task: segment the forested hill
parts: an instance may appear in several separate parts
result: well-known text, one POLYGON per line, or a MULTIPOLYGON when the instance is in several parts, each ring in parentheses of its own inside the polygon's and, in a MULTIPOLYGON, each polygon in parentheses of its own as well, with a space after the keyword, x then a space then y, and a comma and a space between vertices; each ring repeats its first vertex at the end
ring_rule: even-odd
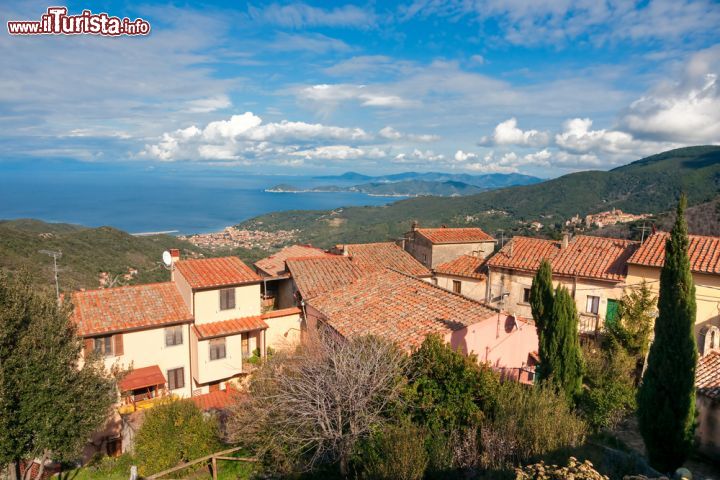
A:
POLYGON ((660 213, 672 209, 681 191, 686 192, 691 205, 711 200, 718 195, 720 184, 720 146, 698 146, 673 150, 639 160, 625 166, 608 171, 586 171, 571 174, 537 184, 511 187, 468 196, 447 198, 425 197, 403 200, 384 207, 352 207, 326 211, 288 211, 264 215, 242 223, 241 227, 267 230, 284 229, 301 229, 301 239, 322 246, 351 241, 378 241, 398 238, 407 230, 411 220, 417 220, 424 226, 440 226, 478 225, 492 233, 498 228, 509 229, 517 227, 518 222, 540 221, 544 224, 559 223, 576 214, 583 215, 607 210, 615 207, 631 213, 660 213))
POLYGON ((201 252, 195 246, 169 235, 135 236, 110 227, 90 228, 66 224, 47 223, 35 220, 0 221, 0 269, 11 271, 27 270, 33 275, 37 286, 54 290, 53 259, 39 250, 62 250, 62 256, 59 260, 61 290, 68 292, 80 288, 99 288, 99 272, 107 272, 114 278, 119 275, 118 284, 130 284, 169 280, 169 273, 158 263, 164 250, 171 248, 182 248, 185 255, 201 252), (137 269, 137 275, 130 280, 122 280, 122 275, 128 272, 129 268, 137 269))

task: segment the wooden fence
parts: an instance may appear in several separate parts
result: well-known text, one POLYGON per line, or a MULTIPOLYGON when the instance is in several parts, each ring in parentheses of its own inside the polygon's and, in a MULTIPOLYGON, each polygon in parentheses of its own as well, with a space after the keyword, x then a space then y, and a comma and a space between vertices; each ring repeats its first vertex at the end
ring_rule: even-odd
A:
POLYGON ((217 462, 219 460, 253 462, 257 462, 257 458, 247 457, 232 457, 230 454, 240 450, 242 447, 236 447, 234 448, 211 454, 160 472, 143 478, 150 480, 158 479, 192 466, 205 462, 210 462, 212 466, 212 476, 213 480, 217 480, 218 471, 217 462))

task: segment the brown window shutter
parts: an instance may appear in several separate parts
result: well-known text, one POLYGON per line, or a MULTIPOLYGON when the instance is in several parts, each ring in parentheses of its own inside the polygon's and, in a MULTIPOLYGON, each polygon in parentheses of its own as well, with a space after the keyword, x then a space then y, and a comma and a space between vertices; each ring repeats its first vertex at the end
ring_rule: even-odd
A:
POLYGON ((91 338, 87 338, 85 339, 84 340, 84 345, 85 355, 88 355, 92 353, 94 349, 94 340, 91 338))
POLYGON ((122 334, 117 334, 115 335, 114 336, 114 354, 117 356, 124 355, 123 336, 122 334))

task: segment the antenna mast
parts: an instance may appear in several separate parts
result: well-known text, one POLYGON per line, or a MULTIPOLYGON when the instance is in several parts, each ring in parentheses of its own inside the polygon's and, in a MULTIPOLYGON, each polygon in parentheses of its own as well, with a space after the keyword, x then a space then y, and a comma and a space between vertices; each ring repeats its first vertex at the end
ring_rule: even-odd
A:
POLYGON ((56 290, 56 295, 59 303, 60 298, 59 289, 58 272, 57 259, 61 257, 62 253, 61 251, 45 250, 40 250, 39 253, 45 254, 53 257, 54 267, 54 274, 56 290))

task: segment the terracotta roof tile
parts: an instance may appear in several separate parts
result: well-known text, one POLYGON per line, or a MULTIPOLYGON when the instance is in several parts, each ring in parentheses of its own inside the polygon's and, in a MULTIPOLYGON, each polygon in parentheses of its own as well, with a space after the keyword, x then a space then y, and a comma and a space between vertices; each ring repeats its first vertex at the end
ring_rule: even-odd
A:
POLYGON ((237 257, 220 257, 218 258, 196 259, 181 260, 175 263, 175 267, 180 274, 184 277, 192 289, 203 288, 219 287, 221 286, 260 282, 261 278, 250 268, 237 257))
POLYGON ((560 250, 560 243, 555 241, 528 237, 515 236, 498 252, 487 261, 487 265, 492 268, 504 268, 528 271, 534 271, 538 269, 541 262, 544 259, 552 260, 560 250))
MULTIPOLYGON (((689 244, 688 251, 692 272, 701 273, 720 274, 720 237, 716 237, 693 235, 689 235, 689 244)), ((631 257, 628 261, 629 263, 656 267, 662 267, 665 259, 665 248, 669 233, 665 232, 659 232, 650 236, 631 257)))
POLYGON ((482 272, 486 259, 471 255, 463 255, 453 260, 439 265, 435 266, 435 272, 439 274, 451 275, 468 278, 481 279, 486 278, 486 275, 482 272))
POLYGON ((479 228, 418 228, 415 231, 434 244, 474 243, 479 242, 494 241, 494 238, 479 228))
POLYGON ((225 390, 219 390, 191 397, 192 402, 199 408, 204 411, 215 410, 222 410, 227 408, 244 395, 236 390, 230 387, 225 390))
POLYGON ((166 380, 158 365, 154 365, 135 369, 131 371, 118 382, 118 386, 121 392, 125 392, 142 388, 159 385, 165 385, 166 380))
POLYGON ((622 281, 627 274, 627 262, 637 247, 637 243, 626 240, 601 237, 584 236, 580 235, 572 238, 565 249, 561 248, 560 242, 556 241, 516 236, 495 255, 487 261, 487 265, 491 268, 505 268, 532 272, 537 270, 542 259, 550 260, 554 274, 614 281, 622 281))
POLYGON ((386 268, 389 268, 409 275, 418 276, 430 276, 431 272, 411 255, 394 243, 390 242, 382 242, 380 243, 352 244, 345 245, 353 263, 366 273, 373 272, 386 268))
POLYGON ((308 299, 325 292, 347 284, 360 277, 362 273, 349 257, 339 256, 293 259, 288 259, 287 264, 295 283, 303 298, 308 299))
POLYGON ((79 335, 86 336, 111 333, 192 321, 192 315, 173 282, 160 283, 73 292, 72 299, 74 307, 73 318, 77 325, 79 335))
POLYGON ((284 275, 288 273, 285 263, 287 259, 292 258, 305 257, 324 257, 332 255, 319 248, 308 245, 293 245, 284 248, 274 254, 257 261, 253 264, 261 271, 261 273, 271 277, 275 277, 284 275))
POLYGON ((266 329, 269 328, 260 315, 240 318, 194 325, 195 330, 199 339, 206 339, 230 335, 235 335, 244 332, 266 329))
POLYGON ((712 399, 720 399, 720 351, 712 351, 699 359, 696 372, 696 379, 695 383, 698 393, 703 395, 712 399))
POLYGON ((420 345, 427 335, 434 333, 443 334, 458 330, 491 317, 495 318, 497 312, 480 303, 442 289, 422 280, 389 270, 385 270, 367 275, 351 283, 312 299, 308 303, 323 314, 330 326, 345 337, 368 334, 381 336, 397 343, 400 347, 410 350, 420 345))

